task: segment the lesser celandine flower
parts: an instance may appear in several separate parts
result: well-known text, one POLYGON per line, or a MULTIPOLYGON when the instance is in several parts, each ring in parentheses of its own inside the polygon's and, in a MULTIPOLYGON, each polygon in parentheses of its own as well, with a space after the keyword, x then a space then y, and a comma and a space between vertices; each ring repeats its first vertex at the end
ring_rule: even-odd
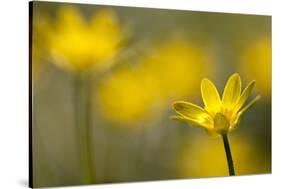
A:
POLYGON ((120 48, 120 45, 123 40, 123 33, 119 24, 117 17, 113 11, 109 9, 105 9, 99 10, 87 21, 78 9, 72 6, 65 6, 58 10, 58 15, 57 20, 52 28, 49 38, 48 47, 51 54, 54 59, 54 63, 60 67, 64 68, 71 71, 78 71, 78 72, 93 68, 100 69, 107 66, 104 62, 114 56, 120 48))
POLYGON ((234 169, 229 145, 227 137, 227 133, 235 129, 240 123, 241 117, 245 111, 255 103, 261 96, 258 96, 245 106, 243 107, 244 104, 248 98, 255 84, 255 81, 250 82, 246 88, 241 92, 241 80, 239 74, 235 73, 228 80, 225 86, 223 94, 221 98, 215 86, 211 81, 205 78, 201 82, 201 92, 205 107, 203 108, 189 102, 179 101, 176 102, 172 105, 178 114, 177 116, 172 116, 172 118, 187 122, 194 125, 204 128, 209 133, 213 135, 221 135, 223 138, 226 153, 229 167, 229 171, 230 175, 234 175, 234 169))

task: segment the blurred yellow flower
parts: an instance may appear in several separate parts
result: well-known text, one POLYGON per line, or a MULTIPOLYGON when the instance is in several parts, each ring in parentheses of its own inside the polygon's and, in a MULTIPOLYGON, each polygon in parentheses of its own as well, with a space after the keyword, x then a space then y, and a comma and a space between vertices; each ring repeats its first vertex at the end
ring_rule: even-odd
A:
POLYGON ((207 71, 208 65, 207 63, 211 64, 210 57, 205 55, 204 51, 200 48, 195 46, 194 44, 188 43, 181 39, 174 39, 166 42, 158 47, 155 47, 153 51, 137 60, 139 61, 137 65, 131 64, 130 68, 126 67, 113 72, 101 85, 99 92, 100 101, 102 110, 105 116, 110 120, 121 123, 124 125, 130 123, 136 123, 142 120, 152 118, 156 119, 156 115, 160 115, 168 107, 172 100, 175 100, 176 98, 190 96, 194 95, 194 88, 200 83, 200 79, 207 71), (113 97, 118 100, 112 100, 112 95, 113 97))
POLYGON ((241 94, 241 80, 239 74, 235 73, 228 80, 225 86, 222 98, 221 100, 220 96, 215 86, 211 81, 206 78, 202 80, 201 85, 201 92, 205 107, 203 108, 189 102, 179 101, 175 102, 173 105, 174 108, 179 115, 173 116, 170 118, 179 120, 184 121, 197 126, 202 127, 208 131, 212 135, 225 134, 235 129, 239 124, 242 116, 244 112, 256 102, 260 97, 259 95, 246 105, 247 106, 242 107, 248 98, 255 84, 255 81, 251 81, 241 94))
POLYGON ((170 99, 172 100, 181 97, 191 96, 194 95, 194 90, 200 82, 200 78, 207 74, 207 69, 209 74, 211 72, 208 68, 212 66, 212 62, 211 58, 206 49, 204 49, 190 42, 187 42, 182 39, 173 39, 166 42, 159 47, 158 47, 156 51, 152 53, 143 59, 143 64, 150 70, 151 74, 159 80, 158 93, 166 99, 170 99))
POLYGON ((63 68, 73 71, 82 71, 93 68, 99 69, 108 66, 104 63, 114 56, 119 49, 120 45, 124 38, 116 16, 112 10, 106 9, 97 11, 95 15, 91 17, 89 21, 86 20, 78 9, 72 6, 64 6, 58 10, 58 17, 49 35, 48 47, 51 54, 54 59, 55 64, 63 68))
MULTIPOLYGON (((228 172, 226 163, 225 158, 223 146, 219 140, 215 140, 209 137, 202 137, 197 135, 193 135, 190 143, 185 145, 179 152, 178 161, 178 171, 179 177, 188 178, 208 177, 223 176, 228 176, 228 172)), ((271 169, 270 157, 265 154, 263 150, 248 137, 239 135, 233 135, 231 138, 232 143, 232 147, 233 159, 236 164, 236 175, 252 174, 269 173, 271 169)))
POLYGON ((246 49, 243 49, 243 53, 242 54, 240 64, 239 62, 238 68, 243 75, 246 79, 250 80, 253 78, 257 79, 256 80, 259 84, 258 89, 264 97, 265 96, 270 96, 271 94, 271 83, 272 65, 271 42, 270 38, 266 37, 262 37, 258 39, 249 44, 246 49))
POLYGON ((154 91, 153 86, 148 84, 144 78, 136 72, 131 70, 122 70, 116 73, 105 81, 103 83, 99 91, 103 111, 107 113, 104 114, 110 119, 115 121, 119 121, 127 123, 131 123, 141 119, 145 113, 151 112, 148 105, 152 103, 152 96, 154 91))

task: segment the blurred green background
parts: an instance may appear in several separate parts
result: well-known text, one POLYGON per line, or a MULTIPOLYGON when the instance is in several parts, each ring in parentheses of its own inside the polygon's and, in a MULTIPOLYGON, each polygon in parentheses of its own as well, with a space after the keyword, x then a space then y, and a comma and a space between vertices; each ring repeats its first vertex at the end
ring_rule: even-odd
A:
POLYGON ((89 148, 91 167, 94 177, 91 183, 105 183, 224 176, 229 175, 222 142, 219 138, 210 138, 204 131, 169 119, 174 112, 171 105, 174 100, 185 100, 202 105, 200 90, 200 80, 205 77, 211 79, 217 86, 221 94, 227 78, 234 72, 241 74, 243 87, 251 80, 257 81, 253 96, 261 93, 262 99, 244 116, 240 127, 229 135, 237 175, 271 173, 271 16, 218 13, 126 7, 40 2, 34 2, 32 24, 32 88, 33 175, 34 187, 87 184, 83 178, 79 134, 79 125, 86 125, 89 136, 89 148))

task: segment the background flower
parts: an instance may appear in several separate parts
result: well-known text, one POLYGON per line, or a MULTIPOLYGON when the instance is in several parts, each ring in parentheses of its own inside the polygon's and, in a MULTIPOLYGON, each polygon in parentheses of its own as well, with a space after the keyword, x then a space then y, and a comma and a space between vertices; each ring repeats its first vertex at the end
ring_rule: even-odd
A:
POLYGON ((107 118, 117 122, 126 123, 138 122, 146 118, 151 118, 155 119, 170 105, 171 101, 180 97, 191 97, 195 94, 194 90, 200 82, 200 76, 206 75, 209 71, 208 67, 212 66, 212 60, 208 53, 204 48, 200 48, 193 43, 186 41, 183 39, 171 39, 160 45, 156 45, 151 51, 142 57, 134 64, 131 67, 127 66, 112 72, 100 85, 100 93, 101 107, 104 112, 104 114, 107 118), (113 96, 119 100, 112 100, 113 96))
POLYGON ((106 67, 106 61, 113 57, 120 48, 120 43, 124 40, 124 36, 115 13, 110 9, 103 9, 96 12, 87 21, 80 10, 74 6, 64 6, 58 10, 57 18, 54 22, 48 37, 47 48, 54 59, 53 63, 63 68, 73 71, 81 71, 93 68, 98 69, 106 67))

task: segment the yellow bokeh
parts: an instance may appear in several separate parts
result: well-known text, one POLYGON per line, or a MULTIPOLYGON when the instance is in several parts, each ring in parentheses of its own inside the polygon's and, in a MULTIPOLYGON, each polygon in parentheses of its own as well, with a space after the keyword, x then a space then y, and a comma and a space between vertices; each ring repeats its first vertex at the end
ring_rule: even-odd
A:
POLYGON ((252 42, 248 44, 248 45, 244 50, 242 54, 240 63, 238 68, 246 79, 251 80, 256 80, 258 84, 257 87, 257 91, 259 91, 262 95, 263 96, 270 96, 271 94, 271 87, 272 61, 271 46, 271 42, 270 38, 266 37, 260 37, 252 42))
POLYGON ((104 111, 106 117, 110 118, 112 120, 124 122, 129 123, 135 122, 143 118, 144 114, 152 113, 149 106, 153 101, 154 90, 153 85, 151 85, 143 78, 145 77, 134 71, 130 70, 121 70, 112 76, 104 82, 99 94, 101 99, 102 110, 104 111))
MULTIPOLYGON (((187 177, 191 178, 196 177, 207 177, 224 176, 228 176, 228 169, 226 157, 223 144, 222 139, 218 138, 204 137, 196 136, 196 135, 188 139, 192 142, 183 148, 179 155, 179 173, 180 177, 187 177)), ((234 166, 237 175, 267 173, 271 171, 271 165, 264 153, 263 149, 259 149, 258 146, 245 136, 240 136, 236 135, 229 138, 230 142, 234 166)))
POLYGON ((161 46, 153 53, 148 56, 144 58, 143 62, 157 79, 159 79, 159 88, 164 98, 190 97, 194 93, 193 89, 197 87, 200 82, 200 76, 205 76, 208 68, 212 66, 212 61, 210 55, 206 49, 199 48, 194 44, 190 42, 189 43, 181 39, 172 39, 161 46))
POLYGON ((211 66, 211 59, 207 52, 191 43, 189 43, 181 39, 173 39, 155 47, 153 51, 138 60, 141 63, 133 68, 128 68, 126 67, 113 72, 101 85, 99 94, 101 101, 101 107, 105 116, 110 120, 122 123, 129 123, 136 122, 148 118, 155 118, 168 107, 170 107, 172 100, 182 97, 190 97, 196 94, 195 90, 200 82, 200 78, 207 74, 208 67, 211 66))
POLYGON ((56 21, 52 23, 52 27, 48 39, 47 47, 53 59, 53 63, 65 69, 73 71, 82 71, 93 68, 100 69, 109 66, 104 63, 114 56, 120 48, 120 44, 124 39, 117 17, 111 9, 103 9, 98 11, 88 20, 86 20, 82 13, 78 9, 73 6, 63 6, 58 11, 57 17, 56 21))

